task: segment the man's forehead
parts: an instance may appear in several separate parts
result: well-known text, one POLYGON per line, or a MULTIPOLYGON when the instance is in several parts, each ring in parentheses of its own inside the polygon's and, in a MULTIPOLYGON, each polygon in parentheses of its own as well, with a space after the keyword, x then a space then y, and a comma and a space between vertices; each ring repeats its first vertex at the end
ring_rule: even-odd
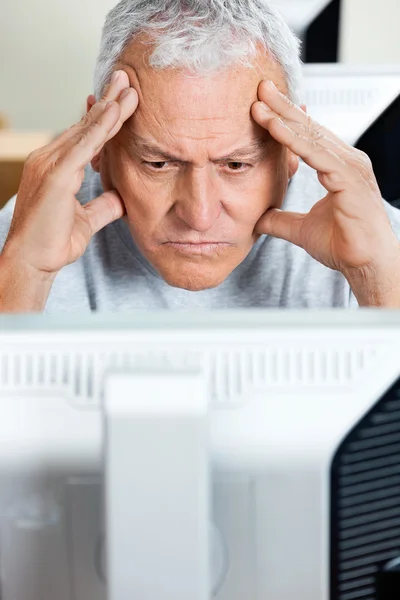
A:
POLYGON ((139 94, 139 111, 157 110, 160 117, 170 121, 221 121, 234 118, 245 118, 252 103, 257 100, 257 81, 236 79, 223 74, 210 77, 189 77, 178 71, 173 73, 169 72, 150 74, 152 73, 141 74, 140 80, 141 98, 139 94))
POLYGON ((172 107, 179 105, 179 107, 192 108, 194 103, 199 100, 205 108, 218 102, 223 114, 227 111, 234 112, 235 105, 232 101, 248 103, 257 100, 257 89, 261 79, 272 79, 280 90, 286 93, 287 89, 285 77, 280 66, 267 52, 262 46, 258 45, 257 52, 251 62, 251 67, 237 63, 225 68, 220 71, 211 73, 207 76, 196 75, 177 68, 153 69, 149 64, 149 57, 152 51, 152 47, 148 40, 142 35, 130 43, 125 49, 116 68, 121 68, 127 71, 132 86, 137 90, 142 101, 151 104, 162 104, 164 108, 169 108, 172 100, 172 107))
POLYGON ((191 75, 176 69, 155 70, 150 68, 144 57, 150 53, 149 46, 136 41, 128 46, 121 57, 121 63, 117 66, 127 71, 132 86, 137 90, 139 97, 139 104, 134 116, 125 124, 131 146, 141 150, 154 150, 158 143, 163 151, 178 150, 180 145, 185 149, 184 154, 190 148, 199 148, 198 142, 213 153, 219 154, 243 150, 243 155, 259 154, 271 139, 268 133, 257 125, 251 117, 250 109, 253 102, 257 100, 257 89, 262 77, 261 71, 268 72, 278 86, 282 88, 285 84, 284 78, 276 72, 276 64, 261 55, 261 63, 256 62, 253 69, 237 65, 218 73, 205 77, 191 75))

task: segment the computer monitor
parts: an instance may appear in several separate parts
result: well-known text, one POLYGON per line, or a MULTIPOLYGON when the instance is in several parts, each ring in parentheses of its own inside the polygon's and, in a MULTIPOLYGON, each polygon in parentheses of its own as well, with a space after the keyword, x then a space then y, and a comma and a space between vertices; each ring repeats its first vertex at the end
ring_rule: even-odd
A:
POLYGON ((398 584, 400 543, 400 315, 397 311, 363 310, 342 311, 139 312, 126 316, 96 314, 84 317, 3 316, 0 321, 0 555, 2 600, 158 600, 162 599, 273 600, 387 600, 398 584))
POLYGON ((310 115, 336 133, 343 140, 367 153, 371 159, 376 177, 383 197, 394 205, 400 205, 400 179, 398 175, 398 157, 400 153, 400 66, 353 66, 338 64, 325 64, 323 65, 304 65, 305 85, 305 102, 310 115))
POLYGON ((338 58, 340 14, 341 0, 272 0, 272 2, 283 15, 289 25, 302 41, 302 61, 309 63, 337 62, 338 58))
POLYGON ((271 0, 271 4, 275 5, 285 18, 291 28, 301 37, 304 33, 306 29, 324 8, 329 4, 331 0, 271 0))
POLYGON ((303 38, 303 46, 302 59, 304 63, 336 63, 339 59, 339 51, 341 30, 342 6, 342 0, 331 0, 319 13, 306 29, 303 38))

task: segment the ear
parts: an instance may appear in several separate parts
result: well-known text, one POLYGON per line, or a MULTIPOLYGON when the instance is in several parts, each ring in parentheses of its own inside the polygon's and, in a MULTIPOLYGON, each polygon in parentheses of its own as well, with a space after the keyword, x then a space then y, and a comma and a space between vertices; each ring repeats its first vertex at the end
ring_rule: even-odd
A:
POLYGON ((297 171, 299 167, 299 157, 291 151, 289 149, 287 150, 288 156, 288 179, 290 179, 294 176, 297 171))
MULTIPOLYGON (((94 171, 99 172, 100 157, 100 153, 99 153, 92 159, 91 164, 92 167, 94 171)), ((87 111, 88 113, 96 102, 97 101, 95 96, 93 95, 89 95, 87 99, 87 111)))
POLYGON ((87 112, 89 112, 96 102, 96 99, 94 95, 92 94, 87 97, 87 112))

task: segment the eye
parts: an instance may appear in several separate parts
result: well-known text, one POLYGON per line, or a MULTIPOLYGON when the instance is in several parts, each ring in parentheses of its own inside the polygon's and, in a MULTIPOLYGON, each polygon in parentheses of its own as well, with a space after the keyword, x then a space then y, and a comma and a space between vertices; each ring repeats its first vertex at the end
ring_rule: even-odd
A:
POLYGON ((241 162, 232 161, 225 164, 229 167, 229 170, 233 172, 242 171, 247 167, 251 165, 241 162))
POLYGON ((162 170, 164 166, 168 164, 168 162, 166 161, 161 161, 153 162, 143 161, 144 164, 156 170, 162 170))

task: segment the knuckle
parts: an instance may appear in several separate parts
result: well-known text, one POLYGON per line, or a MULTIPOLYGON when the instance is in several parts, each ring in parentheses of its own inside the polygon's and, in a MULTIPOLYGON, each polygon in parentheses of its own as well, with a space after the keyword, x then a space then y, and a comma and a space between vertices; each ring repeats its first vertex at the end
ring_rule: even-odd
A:
POLYGON ((80 121, 80 125, 85 128, 90 126, 92 122, 92 117, 90 112, 86 112, 82 117, 80 121))
POLYGON ((63 163, 64 156, 62 155, 57 155, 53 158, 52 163, 52 171, 59 169, 60 167, 63 163))
MULTIPOLYGON (((306 123, 306 127, 311 130, 313 129, 313 121, 310 115, 307 114, 306 123)), ((317 123, 314 124, 318 127, 319 124, 317 123)))
POLYGON ((46 176, 51 168, 51 161, 49 158, 49 154, 44 152, 44 148, 40 149, 37 149, 31 152, 28 156, 24 164, 23 168, 23 172, 24 180, 26 177, 30 178, 32 177, 41 179, 46 176))
POLYGON ((315 130, 311 130, 310 135, 311 138, 313 142, 316 142, 322 139, 324 136, 321 130, 313 129, 315 130))
POLYGON ((320 137, 322 137, 324 132, 324 126, 319 123, 311 120, 310 122, 311 124, 311 129, 320 137))
POLYGON ((323 148, 318 144, 318 140, 316 139, 311 139, 310 142, 311 146, 315 152, 322 152, 323 150, 323 148))
POLYGON ((372 168, 372 162, 370 158, 366 153, 362 151, 357 149, 356 151, 356 155, 357 155, 359 161, 364 167, 369 169, 372 168))
POLYGON ((285 101, 286 105, 287 103, 288 108, 293 108, 295 107, 294 103, 290 100, 291 99, 287 97, 289 96, 283 95, 283 97, 285 101))
POLYGON ((357 171, 363 179, 370 177, 372 169, 372 163, 370 159, 364 152, 357 150, 352 149, 345 154, 344 160, 346 165, 357 171))
POLYGON ((291 128, 293 136, 296 140, 307 140, 307 138, 304 134, 304 130, 299 129, 301 130, 300 131, 292 123, 291 128))
POLYGON ((36 149, 29 153, 29 154, 26 160, 26 164, 29 166, 34 166, 38 164, 42 156, 42 153, 40 149, 36 149))
POLYGON ((76 142, 75 141, 75 146, 80 147, 84 146, 87 144, 88 138, 88 133, 89 132, 85 131, 78 136, 76 142))

